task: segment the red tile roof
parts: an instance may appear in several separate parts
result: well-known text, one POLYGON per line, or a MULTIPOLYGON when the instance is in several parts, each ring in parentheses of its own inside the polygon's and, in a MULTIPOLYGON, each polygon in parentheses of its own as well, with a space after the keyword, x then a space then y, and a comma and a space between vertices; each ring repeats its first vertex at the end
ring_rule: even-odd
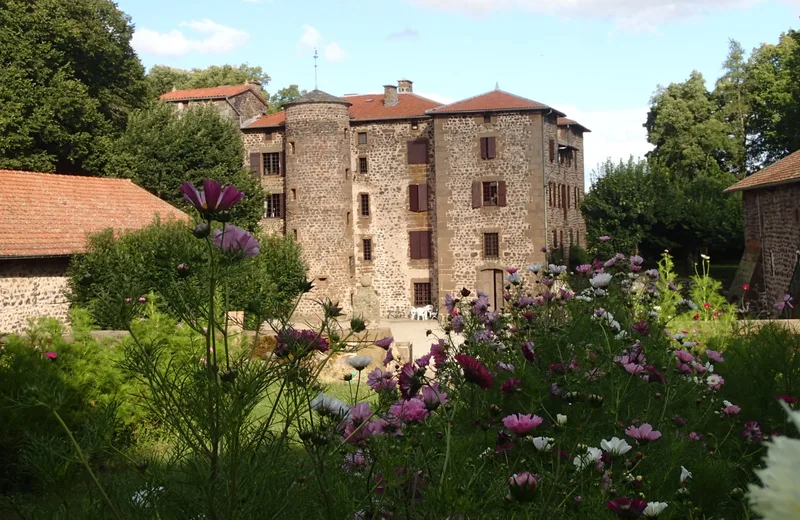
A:
POLYGON ((763 188, 796 182, 800 182, 800 149, 790 155, 755 173, 749 176, 726 189, 725 192, 743 191, 753 189, 763 188))
POLYGON ((585 132, 592 132, 590 130, 576 121, 565 117, 558 117, 557 122, 557 126, 576 126, 581 128, 585 132))
POLYGON ((371 120, 402 119, 414 117, 424 117, 427 110, 441 106, 441 103, 428 99, 412 93, 400 93, 396 104, 389 106, 384 105, 384 93, 361 95, 345 96, 341 97, 353 105, 349 108, 351 120, 371 120))
POLYGON ((286 114, 285 111, 281 111, 274 114, 264 115, 257 118, 251 122, 244 125, 243 128, 247 129, 260 128, 280 127, 285 125, 286 114))
MULTIPOLYGON (((508 111, 531 110, 547 110, 552 108, 541 103, 496 89, 492 91, 447 105, 426 111, 430 114, 440 114, 474 112, 508 111)), ((563 116, 564 114, 554 109, 553 110, 558 114, 563 116)))
POLYGON ((63 256, 86 251, 86 235, 108 228, 119 230, 139 229, 151 224, 158 214, 162 220, 174 219, 189 220, 187 215, 126 179, 101 178, 18 171, 0 170, 0 257, 63 256))
POLYGON ((238 85, 234 85, 204 88, 189 89, 172 91, 161 95, 160 99, 164 101, 198 100, 201 99, 222 99, 240 94, 250 89, 249 85, 242 84, 238 85))

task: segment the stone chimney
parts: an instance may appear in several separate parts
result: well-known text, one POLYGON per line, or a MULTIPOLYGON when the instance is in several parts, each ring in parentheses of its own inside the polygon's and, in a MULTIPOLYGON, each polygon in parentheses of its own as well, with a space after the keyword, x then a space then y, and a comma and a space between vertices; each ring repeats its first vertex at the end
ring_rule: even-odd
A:
POLYGON ((413 91, 412 84, 414 83, 410 80, 405 79, 398 80, 398 93, 412 93, 413 91))
POLYGON ((391 85, 384 85, 384 106, 395 106, 398 102, 398 87, 391 85))

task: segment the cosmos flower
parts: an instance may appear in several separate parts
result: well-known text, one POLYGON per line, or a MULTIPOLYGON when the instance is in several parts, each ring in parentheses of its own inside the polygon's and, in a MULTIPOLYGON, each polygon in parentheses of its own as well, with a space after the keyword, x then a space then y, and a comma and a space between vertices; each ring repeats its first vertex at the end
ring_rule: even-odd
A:
POLYGON ((590 284, 593 288, 602 288, 607 287, 610 283, 612 279, 612 275, 608 273, 597 273, 589 280, 590 284))
POLYGON ((55 360, 57 357, 57 353, 52 351, 48 351, 44 353, 44 355, 45 357, 51 360, 55 360))
POLYGON ((537 264, 528 265, 527 270, 535 274, 539 272, 542 268, 542 264, 540 263, 535 263, 537 264))
POLYGON ((236 254, 241 254, 246 258, 254 257, 260 253, 260 243, 247 231, 234 225, 225 225, 224 230, 214 229, 214 244, 218 247, 225 253, 236 254))
POLYGON ((719 390, 724 383, 724 379, 720 375, 716 374, 710 374, 706 379, 707 384, 710 390, 719 390))
POLYGON ((556 422, 559 426, 563 426, 567 424, 568 419, 566 415, 561 414, 557 414, 556 418, 556 422))
POLYGON ((645 517, 652 518, 658 517, 668 506, 668 503, 664 502, 648 502, 647 506, 644 510, 643 513, 645 517))
POLYGON ((400 401, 390 406, 390 414, 407 423, 415 423, 423 422, 429 414, 429 411, 426 407, 425 403, 420 398, 412 398, 412 399, 400 401))
POLYGON ((310 403, 312 410, 316 411, 322 415, 330 415, 343 417, 349 412, 350 408, 343 402, 337 398, 320 392, 310 403))
POLYGON ((638 498, 630 499, 623 496, 609 501, 605 504, 608 509, 616 514, 621 518, 633 518, 640 517, 644 512, 647 506, 647 502, 645 500, 638 498))
POLYGON ((679 350, 674 352, 675 355, 681 362, 686 363, 690 363, 690 362, 694 361, 694 356, 688 352, 683 350, 679 350))
POLYGON ((430 352, 433 358, 435 367, 439 368, 445 364, 447 360, 445 343, 444 340, 439 340, 438 342, 431 345, 430 352))
POLYGON ((579 472, 587 467, 592 466, 602 458, 602 450, 595 447, 588 447, 585 453, 576 456, 573 460, 573 464, 579 472))
POLYGON ((542 477, 536 474, 532 474, 528 472, 524 472, 522 473, 514 474, 508 479, 508 483, 511 495, 517 500, 522 502, 532 500, 534 496, 539 482, 541 481, 542 477))
POLYGON ((404 399, 410 399, 417 395, 422 386, 422 382, 419 378, 413 364, 411 362, 404 364, 400 371, 399 380, 399 385, 401 394, 404 399))
POLYGON ((358 451, 351 453, 345 454, 345 460, 342 466, 346 471, 356 471, 363 468, 368 464, 369 460, 360 449, 358 451))
POLYGON ((386 390, 393 390, 396 388, 397 382, 394 378, 392 373, 376 367, 373 371, 368 374, 368 386, 374 391, 378 392, 386 390))
POLYGON ((722 354, 718 352, 713 350, 708 349, 704 352, 709 360, 715 363, 720 363, 724 361, 722 354))
POLYGON ((439 389, 439 384, 435 382, 428 386, 424 386, 422 389, 422 399, 427 409, 432 411, 437 409, 438 407, 447 403, 447 394, 439 389))
POLYGON ((524 358, 531 363, 535 362, 535 353, 533 347, 533 341, 529 341, 525 342, 521 345, 521 350, 524 358))
POLYGON ((746 423, 745 423, 742 435, 748 442, 754 443, 762 441, 763 435, 760 426, 757 421, 751 421, 746 423))
POLYGON ((555 439, 547 437, 532 437, 532 442, 537 451, 543 452, 547 452, 551 451, 554 445, 555 439))
POLYGON ((514 433, 519 436, 525 436, 529 434, 543 422, 543 419, 539 416, 527 414, 512 414, 505 417, 502 421, 505 427, 514 433))
POLYGON ((692 478, 692 473, 683 466, 681 466, 680 482, 681 484, 685 484, 687 480, 692 478))
POLYGON ((600 445, 602 449, 609 453, 613 455, 623 455, 633 448, 624 439, 620 439, 615 436, 608 440, 602 440, 600 445))
POLYGON ((588 273, 592 270, 592 266, 589 264, 583 264, 576 267, 575 268, 575 272, 576 272, 583 275, 588 273))
POLYGON ((521 385, 523 381, 513 377, 511 377, 501 385, 500 389, 502 393, 510 393, 516 391, 521 385))
POLYGON ((390 346, 393 342, 394 341, 393 337, 386 337, 379 340, 375 341, 375 345, 386 350, 388 350, 390 346))
POLYGON ((791 295, 785 294, 782 298, 777 301, 774 306, 780 311, 784 311, 787 306, 791 309, 795 307, 791 304, 794 300, 791 295))
POLYGON ((654 430, 651 424, 645 423, 638 427, 630 426, 625 430, 625 434, 641 442, 644 441, 651 441, 659 439, 662 435, 661 432, 654 430))
POLYGON ((367 356, 356 356, 347 359, 347 363, 351 366, 356 370, 360 372, 369 366, 372 362, 372 358, 367 356))
POLYGON ((486 389, 491 388, 492 384, 492 376, 483 364, 477 360, 465 354, 459 354, 454 357, 463 370, 465 379, 469 382, 477 385, 481 388, 486 389))
POLYGON ((230 210, 234 205, 244 197, 244 194, 233 186, 229 185, 223 187, 219 182, 209 179, 203 180, 203 189, 199 190, 189 181, 184 182, 180 189, 186 201, 196 208, 199 213, 204 216, 210 217, 216 214, 230 210))
POLYGON ((598 240, 601 242, 607 242, 611 241, 612 238, 609 236, 606 235, 598 237, 598 240))

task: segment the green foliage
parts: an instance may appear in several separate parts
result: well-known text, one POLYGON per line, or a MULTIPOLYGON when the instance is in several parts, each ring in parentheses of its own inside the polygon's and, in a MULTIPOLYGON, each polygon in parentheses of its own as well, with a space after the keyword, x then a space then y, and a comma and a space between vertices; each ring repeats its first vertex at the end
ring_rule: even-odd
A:
POLYGON ((572 267, 585 264, 590 264, 593 258, 592 257, 587 250, 576 244, 570 246, 569 258, 570 256, 570 263, 572 267))
POLYGON ((111 0, 8 0, 0 9, 0 104, 0 167, 69 173, 97 173, 102 170, 109 141, 123 129, 130 110, 143 104, 147 96, 143 67, 129 44, 134 30, 130 20, 111 0))
POLYGON ((188 70, 176 68, 164 65, 154 65, 147 74, 147 82, 153 99, 163 94, 172 91, 173 88, 178 90, 243 84, 248 81, 258 82, 262 87, 266 86, 271 79, 259 66, 250 66, 246 63, 236 66, 227 64, 219 66, 213 65, 203 69, 195 68, 188 70))
POLYGON ((111 147, 112 154, 107 170, 109 175, 127 178, 161 198, 181 208, 189 208, 179 190, 182 183, 188 181, 198 184, 207 178, 234 185, 247 196, 233 209, 232 223, 253 230, 257 229, 262 215, 265 195, 259 181, 243 168, 244 149, 238 129, 233 122, 225 118, 212 106, 199 106, 178 114, 170 105, 155 104, 132 114, 126 131, 111 147))
POLYGON ((657 305, 658 311, 666 321, 670 321, 677 315, 679 302, 681 299, 681 291, 682 287, 676 281, 677 276, 674 271, 674 264, 671 256, 668 251, 662 253, 661 258, 658 263, 658 271, 659 275, 658 279, 655 283, 659 295, 657 305))
POLYGON ((710 264, 710 257, 703 255, 700 266, 700 272, 697 268, 697 264, 695 264, 695 273, 691 278, 691 284, 690 291, 691 299, 698 305, 698 309, 696 313, 702 321, 718 320, 730 322, 735 319, 735 307, 729 304, 721 293, 722 289, 722 284, 717 280, 709 276, 710 264))
MULTIPOLYGON (((70 297, 72 304, 87 308, 102 328, 115 329, 126 329, 130 315, 125 311, 124 298, 136 298, 153 293, 173 292, 179 282, 186 292, 186 284, 190 284, 192 292, 199 292, 206 275, 206 245, 191 234, 191 224, 169 222, 154 224, 142 230, 126 233, 116 239, 109 230, 90 237, 87 254, 74 258, 69 270, 70 297), (186 280, 182 280, 177 270, 178 264, 188 264, 193 274, 186 280)), ((301 260, 299 247, 290 237, 260 237, 262 253, 254 259, 231 271, 229 286, 237 288, 228 295, 230 308, 243 311, 251 317, 249 322, 254 327, 265 319, 273 319, 301 292, 300 284, 305 280, 305 267, 301 260)), ((159 299, 155 303, 159 311, 176 317, 180 317, 165 299, 159 299)), ((198 312, 198 301, 192 300, 188 291, 184 300, 190 311, 198 312)))
POLYGON ((723 65, 724 74, 718 79, 712 96, 716 99, 719 116, 731 135, 722 159, 728 171, 738 176, 746 175, 747 168, 747 124, 750 113, 750 97, 745 84, 747 77, 745 53, 741 45, 736 40, 729 40, 729 53, 723 65))
POLYGON ((288 87, 283 88, 279 90, 274 94, 271 95, 269 99, 269 113, 275 113, 284 109, 285 104, 293 101, 306 94, 308 92, 304 89, 300 90, 297 84, 293 84, 288 87))

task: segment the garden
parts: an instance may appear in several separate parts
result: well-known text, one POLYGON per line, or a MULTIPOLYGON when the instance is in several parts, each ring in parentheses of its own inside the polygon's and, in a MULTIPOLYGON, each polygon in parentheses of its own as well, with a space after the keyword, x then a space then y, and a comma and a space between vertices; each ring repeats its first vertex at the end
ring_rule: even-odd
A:
MULTIPOLYGON (((467 287, 447 297, 439 335, 431 331, 429 351, 414 359, 402 359, 391 337, 374 337, 359 316, 343 316, 336 302, 317 301, 323 318, 316 329, 298 328, 292 318, 298 301, 314 291, 299 264, 280 272, 295 255, 291 242, 254 235, 230 223, 230 213, 243 196, 235 187, 205 181, 202 190, 187 182, 181 192, 196 211, 196 225, 121 237, 95 237, 94 251, 72 270, 73 309, 69 334, 56 320, 42 319, 23 334, 0 339, 0 517, 18 519, 472 519, 631 518, 698 519, 800 518, 800 498, 795 487, 800 458, 798 397, 800 393, 800 338, 776 321, 749 328, 737 307, 726 302, 704 256, 690 282, 678 283, 669 253, 652 263, 622 251, 574 266, 553 264, 507 267, 503 309, 490 309, 488 296, 467 287), (344 356, 352 371, 333 384, 322 377, 327 366, 344 356), (232 332, 227 311, 245 309, 250 334, 232 332), (91 332, 99 325, 126 329, 125 334, 104 339, 91 332), (154 241, 172 244, 165 251, 151 246, 154 241), (259 334, 260 323, 269 324, 270 334, 259 334)), ((605 251, 614 249, 614 237, 599 237, 605 251)), ((795 303, 788 296, 774 305, 788 311, 795 303)))

